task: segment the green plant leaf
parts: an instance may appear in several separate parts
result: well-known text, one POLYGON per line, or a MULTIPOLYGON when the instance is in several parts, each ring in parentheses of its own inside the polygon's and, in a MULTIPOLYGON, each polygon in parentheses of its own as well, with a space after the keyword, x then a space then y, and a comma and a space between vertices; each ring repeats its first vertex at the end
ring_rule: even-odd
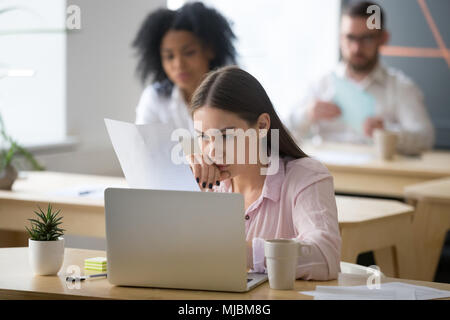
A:
POLYGON ((10 147, 7 147, 8 152, 2 152, 2 158, 0 170, 2 170, 12 163, 16 155, 22 155, 25 159, 32 167, 35 170, 39 170, 41 171, 45 169, 34 157, 34 156, 18 143, 9 135, 7 134, 3 119, 0 113, 0 134, 3 139, 10 147))
POLYGON ((41 222, 35 219, 27 219, 31 222, 33 222, 38 225, 41 223, 41 222))
POLYGON ((44 214, 39 212, 39 213, 35 211, 34 212, 35 214, 39 216, 44 223, 45 223, 46 219, 45 215, 44 214))
POLYGON ((33 240, 44 241, 53 241, 64 235, 64 229, 57 227, 62 224, 62 216, 56 217, 61 213, 61 209, 55 211, 50 203, 45 211, 38 205, 38 211, 33 211, 37 218, 31 218, 27 220, 31 222, 31 228, 25 227, 33 240))
POLYGON ((19 8, 15 7, 6 7, 8 8, 4 8, 0 9, 0 14, 3 14, 7 12, 16 10, 19 8))

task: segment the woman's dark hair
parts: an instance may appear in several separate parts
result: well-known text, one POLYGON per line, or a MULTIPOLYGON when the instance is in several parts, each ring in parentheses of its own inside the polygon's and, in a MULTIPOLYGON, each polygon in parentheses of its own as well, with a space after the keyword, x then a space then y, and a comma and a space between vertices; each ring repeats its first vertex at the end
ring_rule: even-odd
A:
POLYGON ((199 2, 195 2, 186 4, 179 9, 175 11, 167 9, 160 9, 148 15, 144 21, 134 40, 132 45, 137 51, 139 60, 137 68, 141 81, 144 83, 151 78, 151 82, 155 83, 159 94, 169 95, 174 85, 168 78, 162 67, 160 52, 160 47, 162 39, 169 30, 184 30, 192 32, 201 40, 203 44, 210 47, 214 53, 214 57, 210 62, 210 70, 229 64, 235 64, 236 51, 233 42, 236 37, 227 21, 219 12, 214 9, 205 7, 205 5, 199 2))
POLYGON ((279 118, 266 92, 257 79, 247 72, 235 66, 228 66, 209 73, 194 93, 191 102, 191 112, 193 114, 198 109, 206 105, 212 107, 232 112, 236 114, 250 125, 256 124, 258 117, 264 113, 268 113, 271 120, 269 131, 267 135, 267 144, 270 149, 271 142, 271 129, 279 129, 279 155, 283 157, 302 158, 307 156, 298 146, 279 118))

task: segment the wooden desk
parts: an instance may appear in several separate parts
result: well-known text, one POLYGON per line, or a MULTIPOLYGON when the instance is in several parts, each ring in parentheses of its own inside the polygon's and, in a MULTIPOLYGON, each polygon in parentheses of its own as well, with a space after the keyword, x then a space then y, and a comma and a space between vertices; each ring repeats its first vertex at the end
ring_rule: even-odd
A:
POLYGON ((47 208, 48 203, 61 210, 64 216, 64 227, 66 234, 93 237, 105 237, 104 200, 85 197, 79 197, 56 194, 62 190, 69 190, 84 187, 90 188, 102 186, 127 186, 124 178, 51 172, 24 172, 26 177, 16 181, 13 186, 13 191, 6 191, 0 190, 0 228, 2 232, 0 239, 0 246, 15 246, 19 243, 27 245, 24 226, 29 225, 28 218, 32 218, 38 205, 43 209, 47 208))
POLYGON ((342 239, 341 260, 347 262, 356 263, 358 255, 364 252, 373 251, 376 263, 385 275, 409 279, 417 279, 416 259, 412 244, 413 239, 412 226, 412 220, 414 212, 414 208, 399 201, 351 197, 337 196, 336 201, 338 209, 338 218, 340 231, 342 239))
POLYGON ((415 251, 418 258, 418 265, 419 273, 416 279, 433 281, 435 275, 444 243, 446 234, 450 229, 450 178, 444 178, 405 187, 405 198, 412 204, 416 205, 416 213, 413 220, 414 242, 415 251))
MULTIPOLYGON (((188 290, 124 287, 113 286, 105 279, 100 279, 81 282, 81 289, 69 289, 64 275, 69 265, 80 266, 83 273, 84 258, 100 256, 106 256, 104 251, 97 251, 66 248, 64 264, 58 276, 33 276, 28 263, 28 248, 9 248, 0 250, 0 299, 146 299, 157 300, 166 299, 181 300, 240 299, 244 300, 267 299, 276 299, 295 300, 312 299, 311 296, 299 294, 298 291, 309 291, 314 290, 316 285, 346 286, 367 284, 367 275, 339 274, 338 280, 328 281, 310 281, 296 280, 294 290, 271 290, 267 282, 246 293, 232 293, 188 290)), ((450 284, 403 280, 392 278, 382 278, 381 282, 388 282, 397 281, 445 290, 450 290, 450 284)))
POLYGON ((315 146, 308 142, 300 143, 302 150, 309 155, 321 159, 333 175, 336 192, 347 194, 370 195, 403 199, 403 191, 406 186, 444 177, 450 177, 450 151, 431 151, 423 153, 420 157, 409 157, 400 155, 396 155, 392 161, 385 161, 376 159, 374 147, 366 145, 359 145, 332 143, 324 143, 319 146, 315 146), (355 156, 353 160, 347 163, 344 160, 339 163, 337 158, 344 155, 351 156, 355 156), (335 160, 332 159, 335 154, 335 160))
MULTIPOLYGON (((57 208, 61 208, 64 216, 64 227, 67 235, 72 235, 105 238, 104 199, 91 199, 83 197, 72 197, 56 196, 55 191, 83 186, 110 185, 119 185, 126 186, 125 180, 121 178, 48 172, 29 172, 26 179, 18 180, 13 187, 13 191, 0 191, 0 225, 2 229, 10 232, 3 235, 3 244, 0 240, 0 247, 11 246, 27 246, 27 235, 24 231, 24 226, 29 224, 27 219, 32 217, 37 204, 44 208, 50 202, 57 208), (19 239, 12 239, 10 231, 15 231, 23 236, 19 239)), ((375 258, 382 271, 387 275, 414 279, 414 273, 406 273, 405 269, 399 266, 396 257, 406 257, 399 260, 400 265, 408 265, 407 258, 413 259, 411 255, 404 255, 407 251, 400 240, 406 238, 412 212, 412 207, 392 200, 364 199, 337 196, 337 202, 342 240, 342 260, 347 262, 356 263, 357 255, 368 250, 375 250, 375 258), (400 255, 394 256, 394 250, 400 250, 400 255), (384 233, 384 238, 378 235, 384 233)))

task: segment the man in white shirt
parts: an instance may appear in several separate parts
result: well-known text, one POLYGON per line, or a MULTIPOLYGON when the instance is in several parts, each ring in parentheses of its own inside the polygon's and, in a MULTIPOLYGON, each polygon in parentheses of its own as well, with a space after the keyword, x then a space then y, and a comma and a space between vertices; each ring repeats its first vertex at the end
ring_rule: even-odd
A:
POLYGON ((340 36, 340 45, 342 60, 333 72, 325 76, 312 86, 311 90, 302 103, 296 106, 289 120, 289 126, 295 137, 299 139, 311 136, 330 141, 361 143, 370 142, 375 129, 379 128, 395 132, 398 136, 398 151, 407 154, 417 154, 424 150, 432 148, 434 141, 434 129, 426 109, 422 92, 411 80, 399 71, 383 66, 379 60, 379 48, 388 42, 389 34, 384 28, 384 13, 380 10, 380 28, 370 28, 368 7, 375 4, 368 2, 360 2, 346 7, 341 19, 340 36), (333 102, 336 92, 335 83, 335 77, 348 80, 355 84, 375 100, 375 116, 368 117, 361 124, 360 130, 355 130, 340 117, 342 113, 340 106, 333 102))

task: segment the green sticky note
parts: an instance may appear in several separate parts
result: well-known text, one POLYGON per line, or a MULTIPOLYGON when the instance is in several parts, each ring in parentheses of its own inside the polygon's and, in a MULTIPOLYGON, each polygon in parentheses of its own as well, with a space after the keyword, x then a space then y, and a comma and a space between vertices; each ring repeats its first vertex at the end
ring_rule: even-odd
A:
POLYGON ((106 257, 95 257, 93 258, 88 258, 84 260, 85 262, 92 263, 106 263, 106 257))

